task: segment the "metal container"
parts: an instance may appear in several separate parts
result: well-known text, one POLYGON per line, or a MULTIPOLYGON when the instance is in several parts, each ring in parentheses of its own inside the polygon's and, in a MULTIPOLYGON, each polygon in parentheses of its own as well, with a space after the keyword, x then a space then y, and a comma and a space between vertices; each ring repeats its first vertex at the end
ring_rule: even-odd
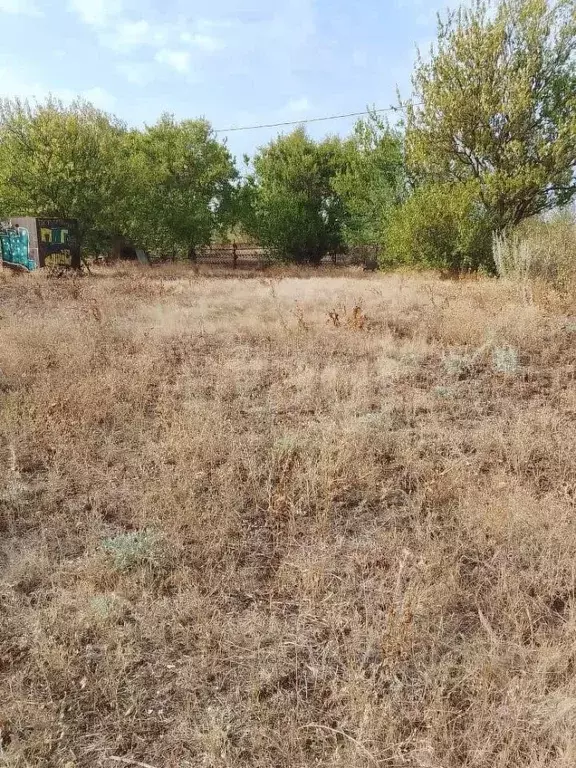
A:
POLYGON ((69 219, 22 217, 15 217, 3 224, 0 230, 0 243, 3 263, 7 266, 26 271, 31 271, 37 268, 56 266, 65 266, 80 269, 80 252, 78 236, 78 220, 69 219))

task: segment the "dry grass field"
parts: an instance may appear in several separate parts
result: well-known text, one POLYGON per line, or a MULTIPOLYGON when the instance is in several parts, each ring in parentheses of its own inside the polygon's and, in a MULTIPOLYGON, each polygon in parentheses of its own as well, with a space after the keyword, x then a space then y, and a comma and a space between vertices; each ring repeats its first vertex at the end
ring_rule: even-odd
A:
POLYGON ((78 280, 0 275, 0 763, 8 768, 111 768, 129 764, 159 768, 561 768, 576 765, 576 320, 559 301, 524 302, 515 287, 498 281, 450 282, 427 277, 346 275, 222 278, 168 268, 111 270, 78 280))

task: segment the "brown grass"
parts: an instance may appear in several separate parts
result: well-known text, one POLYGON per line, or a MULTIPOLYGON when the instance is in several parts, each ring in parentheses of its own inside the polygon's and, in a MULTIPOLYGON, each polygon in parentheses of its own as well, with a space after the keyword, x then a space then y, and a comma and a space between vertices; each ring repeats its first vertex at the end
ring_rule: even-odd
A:
POLYGON ((576 323, 557 308, 521 305, 514 287, 489 281, 451 283, 424 277, 348 276, 222 279, 179 270, 126 268, 72 281, 0 275, 0 764, 12 768, 57 766, 71 768, 141 764, 163 768, 360 768, 371 766, 423 768, 566 768, 576 763, 576 387, 576 323))

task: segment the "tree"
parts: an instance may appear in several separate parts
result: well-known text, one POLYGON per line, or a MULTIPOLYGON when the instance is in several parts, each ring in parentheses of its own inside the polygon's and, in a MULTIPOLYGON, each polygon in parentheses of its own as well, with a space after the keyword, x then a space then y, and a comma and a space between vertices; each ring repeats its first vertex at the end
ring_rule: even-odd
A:
POLYGON ((367 119, 357 121, 351 137, 343 141, 342 146, 344 166, 333 179, 333 188, 342 200, 346 213, 344 225, 344 238, 349 245, 381 244, 389 216, 405 195, 405 180, 402 136, 399 131, 392 129, 374 114, 367 119))
POLYGON ((472 8, 449 13, 445 22, 439 19, 437 43, 428 62, 419 55, 413 79, 413 100, 407 103, 406 144, 408 166, 415 182, 434 181, 458 183, 474 179, 480 200, 495 231, 501 231, 543 211, 566 204, 576 193, 574 170, 576 163, 576 8, 573 0, 503 0, 496 6, 486 0, 474 0, 472 8))
POLYGON ((0 101, 0 210, 4 216, 28 215, 38 217, 78 218, 81 245, 96 247, 113 218, 115 201, 122 194, 124 181, 119 170, 122 138, 125 130, 122 123, 80 99, 68 106, 50 97, 45 103, 32 105, 26 101, 16 99, 0 101))
POLYGON ((228 223, 234 189, 233 184, 237 175, 232 158, 226 146, 218 141, 208 122, 201 120, 175 121, 172 116, 164 115, 156 124, 141 131, 131 131, 126 138, 126 155, 131 188, 123 204, 120 217, 122 233, 130 238, 134 244, 152 252, 163 254, 193 254, 196 247, 209 243, 214 233, 228 223))
POLYGON ((341 144, 339 140, 330 138, 318 143, 309 138, 304 129, 300 128, 288 135, 282 136, 259 150, 253 161, 254 172, 248 179, 243 193, 245 228, 258 239, 261 244, 296 262, 318 263, 324 255, 341 247, 343 243, 342 229, 345 212, 341 199, 335 192, 332 181, 337 171, 343 167, 341 144))
POLYGON ((491 252, 492 238, 490 224, 479 201, 474 181, 455 185, 450 183, 423 185, 417 188, 401 207, 396 208, 389 218, 384 240, 383 266, 398 263, 459 271, 464 269, 493 268, 491 252))

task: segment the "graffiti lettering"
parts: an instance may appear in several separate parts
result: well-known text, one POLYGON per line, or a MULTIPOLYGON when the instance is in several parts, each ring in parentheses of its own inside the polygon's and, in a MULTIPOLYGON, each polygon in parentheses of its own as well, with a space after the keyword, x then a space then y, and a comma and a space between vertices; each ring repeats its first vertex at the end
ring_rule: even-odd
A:
POLYGON ((71 266, 71 253, 69 249, 64 249, 54 253, 50 253, 45 255, 44 263, 46 267, 61 266, 71 266))

